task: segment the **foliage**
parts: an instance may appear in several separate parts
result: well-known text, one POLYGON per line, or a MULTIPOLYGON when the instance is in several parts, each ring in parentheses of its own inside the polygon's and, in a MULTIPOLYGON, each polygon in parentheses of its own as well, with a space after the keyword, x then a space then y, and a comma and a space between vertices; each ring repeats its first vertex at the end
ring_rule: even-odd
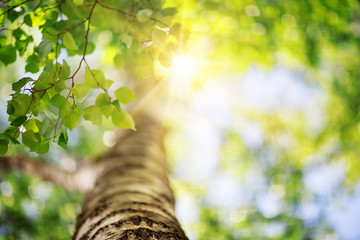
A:
POLYGON ((0 221, 1 225, 0 230, 3 239, 27 239, 37 235, 39 239, 70 239, 74 226, 74 218, 75 212, 80 210, 81 197, 79 193, 70 193, 58 187, 52 187, 50 184, 18 174, 10 174, 5 175, 6 181, 2 182, 12 187, 10 188, 12 192, 11 196, 3 194, 0 198, 1 204, 1 217, 0 221), (48 224, 56 222, 59 224, 48 224))
MULTIPOLYGON (((9 144, 14 146, 22 141, 32 152, 45 153, 52 139, 65 149, 76 131, 81 132, 76 151, 80 156, 99 155, 98 149, 105 148, 96 140, 103 135, 94 133, 99 130, 85 122, 81 128, 82 119, 99 126, 111 124, 121 128, 135 128, 129 115, 122 106, 136 100, 133 91, 121 85, 117 79, 107 79, 114 67, 119 77, 124 69, 128 79, 143 87, 149 79, 157 78, 159 64, 170 68, 174 55, 183 54, 185 48, 197 61, 199 70, 191 87, 200 88, 220 81, 230 85, 225 94, 221 95, 222 85, 210 93, 215 100, 208 99, 211 116, 215 115, 219 121, 227 118, 221 107, 222 100, 230 95, 246 95, 248 92, 237 92, 235 81, 245 81, 245 72, 254 68, 259 72, 269 73, 273 67, 289 68, 306 89, 315 89, 321 93, 321 102, 310 102, 310 111, 286 105, 287 98, 278 100, 280 108, 267 109, 266 95, 272 90, 282 86, 258 86, 262 91, 253 99, 238 98, 232 111, 233 123, 218 130, 221 144, 218 167, 206 183, 173 184, 178 197, 191 195, 197 207, 197 222, 182 222, 188 234, 197 239, 324 239, 337 231, 326 219, 328 207, 347 204, 344 199, 351 198, 360 175, 358 160, 360 139, 359 134, 360 65, 359 2, 355 0, 307 0, 301 1, 279 0, 264 0, 227 1, 215 0, 159 1, 155 0, 125 1, 106 0, 90 1, 15 1, 6 2, 1 10, 0 60, 8 69, 22 58, 26 58, 25 69, 29 75, 16 81, 10 78, 1 80, 12 82, 12 96, 8 104, 9 123, 0 136, 0 154, 6 154, 9 144), (328 192, 327 197, 312 191, 304 181, 310 170, 332 165, 344 171, 345 177, 337 187, 320 190, 328 192), (207 197, 217 173, 236 179, 237 187, 246 189, 239 198, 235 209, 229 209, 227 195, 223 196, 222 203, 212 203, 207 197), (249 146, 240 129, 249 128, 247 122, 255 124, 262 132, 261 142, 255 146, 249 146), (280 214, 266 215, 258 203, 269 195, 277 198, 282 207, 280 214), (112 66, 105 70, 89 60, 102 43, 106 63, 112 66), (320 216, 309 222, 299 214, 305 205, 318 206, 320 216), (280 227, 281 231, 274 234, 267 232, 269 226, 280 227), (262 106, 258 109, 251 101, 259 100, 262 106), (37 40, 36 31, 41 32, 41 40, 37 40), (35 78, 29 73, 38 73, 35 78)), ((177 133, 168 138, 167 149, 171 161, 175 166, 181 159, 190 171, 198 165, 187 156, 182 155, 191 139, 181 137, 185 127, 191 125, 190 120, 184 120, 175 113, 173 119, 177 133)), ((22 208, 8 207, 9 196, 2 195, 1 200, 6 212, 4 219, 10 219, 9 215, 26 219, 22 208)), ((6 177, 14 189, 32 184, 20 177, 13 181, 11 176, 6 177)), ((213 148, 206 146, 205 160, 199 166, 207 170, 213 148)), ((48 218, 40 216, 37 224, 25 229, 32 233, 48 218)), ((27 197, 27 191, 18 191, 13 200, 18 202, 27 197)), ((204 123, 189 131, 203 134, 204 123)), ((52 227, 65 223, 54 216, 52 227)), ((30 236, 45 237, 47 233, 39 232, 30 236)), ((297 89, 289 95, 297 95, 301 90, 297 89)), ((302 97, 302 101, 309 100, 307 95, 302 97)), ((174 92, 178 93, 184 89, 176 88, 174 92)), ((188 102, 181 100, 180 107, 188 102)), ((265 77, 271 83, 270 74, 265 77)), ((196 159, 203 155, 194 154, 196 159)), ((191 153, 195 147, 190 145, 191 153)))
POLYGON ((37 80, 27 76, 13 83, 11 98, 8 102, 7 111, 11 125, 0 136, 0 155, 6 154, 9 144, 19 144, 18 138, 22 135, 22 142, 32 151, 38 153, 46 153, 49 148, 49 141, 54 141, 66 149, 67 135, 67 129, 72 130, 78 125, 82 117, 100 126, 103 116, 110 118, 116 127, 135 129, 133 121, 130 116, 120 104, 128 104, 137 98, 130 88, 122 87, 109 91, 114 81, 107 79, 103 72, 90 66, 87 61, 87 56, 93 52, 96 46, 95 41, 103 31, 111 31, 112 37, 108 47, 116 47, 117 51, 113 57, 115 66, 121 68, 128 64, 128 68, 140 69, 138 78, 152 77, 151 71, 146 77, 141 69, 143 65, 152 66, 155 59, 165 54, 171 59, 172 52, 176 50, 180 41, 178 31, 182 27, 178 24, 171 25, 172 18, 176 11, 172 8, 162 9, 161 0, 143 1, 73 1, 69 0, 57 1, 6 1, 0 13, 0 23, 2 27, 0 59, 6 65, 13 63, 19 57, 25 56, 26 60, 25 71, 38 75, 37 80), (77 69, 71 69, 66 60, 59 62, 59 56, 65 49, 68 56, 81 55, 77 69), (98 95, 94 105, 89 105, 86 101, 92 88, 98 91, 98 95), (35 32, 31 29, 37 29, 42 35, 41 42, 33 44, 35 32), (80 70, 85 66, 85 76, 79 76, 80 70), (143 45, 153 41, 152 46, 144 49, 143 45), (139 63, 131 62, 138 58, 145 60, 139 63))
MULTIPOLYGON (((328 219, 330 208, 336 208, 340 212, 338 220, 345 208, 344 198, 354 199, 360 175, 358 162, 359 148, 359 67, 360 39, 359 28, 359 1, 323 1, 319 0, 297 1, 282 0, 278 1, 220 1, 207 1, 188 1, 184 4, 171 3, 178 6, 183 23, 191 29, 195 49, 206 53, 208 63, 197 77, 211 79, 218 75, 215 81, 207 80, 216 90, 201 92, 214 97, 203 110, 208 118, 214 118, 215 133, 221 140, 221 151, 217 168, 205 184, 199 183, 191 198, 199 208, 197 221, 185 225, 189 233, 194 232, 195 239, 324 239, 340 229, 328 219), (268 97, 274 89, 281 88, 281 81, 273 81, 269 73, 273 67, 290 69, 303 86, 320 92, 321 100, 317 101, 304 94, 300 101, 309 101, 310 109, 299 109, 287 102, 290 98, 280 94, 269 101, 279 102, 278 107, 268 109, 268 97), (329 167, 344 171, 344 179, 337 185, 321 191, 327 192, 326 197, 309 189, 306 178, 312 170, 329 167), (237 188, 232 188, 228 194, 222 197, 222 203, 212 201, 209 192, 218 185, 210 183, 219 175, 233 178, 237 188), (241 90, 241 86, 257 81, 255 73, 244 85, 235 82, 247 81, 244 73, 250 69, 265 73, 263 85, 256 85, 258 94, 241 90), (282 208, 277 216, 266 216, 259 203, 269 195, 278 198, 277 202, 282 208), (256 146, 249 146, 243 133, 251 132, 252 125, 256 125, 255 138, 259 135, 261 140, 256 146), (303 209, 310 205, 320 212, 310 221, 301 215, 303 209), (234 97, 232 112, 228 114, 222 103, 234 97), (265 230, 276 224, 283 230, 272 235, 265 230), (238 205, 229 210, 228 202, 230 197, 238 199, 238 205), (216 83, 220 78, 225 84, 216 83), (221 126, 229 120, 228 126, 221 126), (342 207, 334 206, 342 203, 342 207)), ((173 159, 189 160, 187 172, 199 164, 210 165, 210 161, 194 161, 196 159, 218 153, 206 145, 207 154, 186 155, 186 144, 178 144, 189 139, 185 138, 169 145, 173 159)), ((292 96, 301 95, 301 90, 282 89, 292 96)), ((331 175, 322 180, 320 172, 315 185, 330 181, 331 175)), ((191 188, 178 195, 190 195, 191 188)), ((226 187, 225 182, 223 188, 217 190, 220 196, 226 187)), ((196 126, 202 130, 193 129, 193 131, 204 131, 201 124, 196 126)), ((185 176, 182 181, 190 182, 185 176)), ((177 134, 173 139, 180 139, 177 134)), ((266 203, 271 207, 271 201, 266 203)))

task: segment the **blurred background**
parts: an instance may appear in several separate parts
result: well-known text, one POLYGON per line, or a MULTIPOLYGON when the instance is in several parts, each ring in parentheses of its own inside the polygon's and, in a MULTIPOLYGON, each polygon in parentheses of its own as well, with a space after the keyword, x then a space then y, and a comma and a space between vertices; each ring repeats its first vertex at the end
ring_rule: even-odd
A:
MULTIPOLYGON (((171 183, 177 199, 176 213, 188 237, 193 240, 252 239, 360 240, 360 166, 359 162, 360 150, 360 3, 355 0, 244 0, 240 1, 200 0, 188 0, 182 1, 166 0, 164 7, 178 7, 177 20, 191 31, 185 53, 176 57, 169 70, 155 64, 155 72, 166 90, 165 121, 168 131, 165 142, 169 163, 173 171, 171 183)), ((70 239, 73 232, 76 215, 82 207, 82 196, 77 193, 70 193, 48 183, 14 172, 0 175, 0 239, 70 239)), ((109 122, 100 127, 84 121, 81 126, 69 133, 69 148, 66 152, 55 144, 51 144, 50 151, 41 158, 66 170, 72 170, 83 161, 91 161, 114 145, 115 133, 109 122)), ((112 66, 111 49, 107 48, 107 40, 112 38, 111 31, 98 36, 97 48, 88 58, 89 65, 102 69, 108 79, 119 79, 118 86, 126 82, 127 75, 125 69, 116 69, 112 66)), ((10 99, 11 83, 24 76, 32 76, 24 71, 24 59, 5 67, 0 63, 1 86, 0 95, 0 131, 7 127, 6 101, 10 99)), ((68 57, 65 50, 59 56, 76 65, 80 57, 68 57)), ((38 156, 14 145, 11 151, 38 156)), ((42 40, 40 35, 33 40, 37 44, 42 40)))

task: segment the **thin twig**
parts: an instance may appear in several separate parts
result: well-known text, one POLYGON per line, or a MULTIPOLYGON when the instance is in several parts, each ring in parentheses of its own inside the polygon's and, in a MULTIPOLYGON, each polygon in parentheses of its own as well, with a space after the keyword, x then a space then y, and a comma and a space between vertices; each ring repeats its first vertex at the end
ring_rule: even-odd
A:
MULTIPOLYGON (((98 1, 97 2, 101 7, 118 12, 122 14, 128 21, 130 19, 126 18, 129 16, 135 18, 137 18, 135 17, 137 16, 132 13, 128 13, 122 10, 111 7, 104 4, 98 1)), ((152 18, 148 18, 153 21, 154 21, 154 23, 158 22, 159 23, 169 28, 170 28, 170 26, 163 22, 153 17, 150 17, 152 18)))
POLYGON ((40 7, 40 6, 43 1, 44 0, 40 0, 38 4, 35 6, 34 11, 34 13, 36 9, 40 7))
MULTIPOLYGON (((87 63, 85 59, 85 58, 88 45, 88 38, 90 30, 91 18, 94 10, 98 2, 96 0, 95 2, 90 11, 90 12, 89 16, 80 23, 70 29, 67 29, 67 31, 72 31, 70 30, 74 29, 87 21, 88 21, 88 25, 85 37, 85 43, 83 55, 79 63, 79 65, 78 67, 73 74, 73 75, 68 78, 69 79, 71 79, 72 83, 72 87, 74 87, 75 83, 74 78, 81 68, 82 64, 82 62, 85 62, 87 66, 87 63)), ((60 120, 60 116, 59 116, 54 127, 55 128, 54 133, 53 139, 55 142, 56 138, 56 133, 58 125, 60 120)), ((75 105, 75 99, 71 90, 70 90, 66 98, 67 101, 72 94, 73 101, 73 105, 75 105)), ((59 32, 58 37, 60 34, 59 32)))
POLYGON ((0 14, 1 17, 3 15, 18 7, 28 2, 34 1, 32 0, 27 0, 25 1, 14 6, 13 6, 4 12, 0 14))
POLYGON ((59 35, 57 35, 56 45, 55 52, 55 62, 56 60, 55 64, 55 68, 56 66, 55 72, 53 76, 53 83, 55 79, 56 81, 56 77, 58 70, 58 51, 59 39, 59 35))
POLYGON ((129 13, 126 12, 119 9, 113 8, 103 4, 104 3, 102 3, 98 1, 98 4, 102 7, 106 9, 112 10, 117 12, 123 15, 124 19, 125 18, 129 21, 128 17, 130 16, 131 17, 136 18, 136 15, 129 13))
POLYGON ((80 60, 78 68, 75 71, 71 77, 68 78, 71 79, 72 79, 72 88, 74 85, 74 78, 76 74, 77 74, 81 67, 82 63, 85 59, 85 57, 88 45, 88 36, 90 31, 90 27, 91 19, 94 9, 98 2, 96 1, 92 8, 91 8, 89 16, 82 22, 88 21, 88 26, 87 31, 85 37, 85 41, 84 52, 81 60, 80 60))
POLYGON ((31 106, 34 99, 34 95, 32 94, 31 98, 30 103, 24 115, 26 115, 30 109, 31 106))
POLYGON ((107 94, 107 89, 106 91, 105 87, 104 87, 100 84, 101 83, 97 81, 99 80, 97 80, 95 75, 90 68, 90 67, 86 60, 84 58, 84 61, 88 68, 91 74, 98 85, 101 89, 103 89, 107 94))
POLYGON ((130 12, 131 12, 132 15, 136 6, 137 5, 142 1, 140 0, 132 4, 130 12))
POLYGON ((55 128, 54 131, 53 142, 57 141, 56 140, 56 132, 58 124, 60 120, 60 116, 59 116, 54 127, 55 128))
POLYGON ((149 19, 153 21, 154 21, 155 24, 157 22, 165 26, 170 29, 170 26, 167 24, 155 18, 151 17, 149 19))

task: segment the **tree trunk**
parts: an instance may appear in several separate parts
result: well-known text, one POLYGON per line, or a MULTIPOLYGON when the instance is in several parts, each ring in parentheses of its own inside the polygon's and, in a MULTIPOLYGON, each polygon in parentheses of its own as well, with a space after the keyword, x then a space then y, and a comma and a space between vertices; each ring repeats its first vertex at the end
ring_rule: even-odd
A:
POLYGON ((127 130, 118 141, 116 145, 96 164, 97 172, 93 186, 86 194, 82 213, 78 217, 75 232, 73 239, 77 240, 94 239, 181 239, 187 239, 174 213, 174 198, 168 182, 168 173, 169 173, 162 143, 164 130, 156 120, 147 115, 143 114, 135 119, 137 131, 127 130))
MULTIPOLYGON (((138 116, 134 118, 136 125, 137 131, 127 130, 118 138, 117 144, 95 163, 86 164, 74 172, 62 170, 43 162, 39 162, 23 156, 0 157, 0 170, 18 168, 28 174, 54 183, 70 191, 80 191, 86 194, 82 213, 78 216, 73 239, 78 240, 99 239, 103 240, 110 239, 148 239, 155 240, 159 239, 182 240, 188 239, 182 229, 174 213, 175 199, 169 186, 168 177, 169 171, 166 160, 163 145, 164 128, 156 119, 145 113, 144 109, 148 109, 152 98, 148 96, 145 102, 137 107, 138 116)), ((160 103, 155 106, 162 106, 160 103)))

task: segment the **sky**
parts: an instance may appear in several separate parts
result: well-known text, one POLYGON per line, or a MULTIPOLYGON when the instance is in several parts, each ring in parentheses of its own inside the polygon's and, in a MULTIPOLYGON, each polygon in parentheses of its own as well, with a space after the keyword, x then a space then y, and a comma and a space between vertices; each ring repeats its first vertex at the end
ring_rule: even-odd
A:
MULTIPOLYGON (((222 160, 220 154, 224 138, 228 131, 236 132, 248 149, 259 149, 264 144, 264 131, 261 124, 236 111, 238 109, 253 109, 271 115, 283 111, 303 111, 307 117, 308 132, 319 132, 326 118, 321 107, 326 97, 324 92, 319 86, 311 85, 305 82, 302 76, 285 68, 277 67, 266 72, 256 67, 251 67, 245 74, 232 77, 230 81, 216 80, 195 94, 191 106, 185 114, 186 124, 173 135, 182 143, 176 155, 177 160, 174 169, 175 177, 187 183, 205 189, 203 198, 206 204, 224 209, 225 214, 237 213, 238 217, 229 218, 233 223, 243 220, 248 205, 254 204, 265 218, 272 218, 284 212, 286 207, 282 201, 285 191, 283 186, 279 185, 270 187, 261 169, 254 164, 248 171, 242 179, 228 171, 218 170, 222 160)), ((345 164, 337 163, 328 164, 323 160, 314 164, 310 164, 303 169, 303 182, 307 191, 314 195, 313 199, 303 201, 297 212, 297 216, 301 219, 310 227, 317 222, 320 218, 335 230, 335 234, 328 234, 318 239, 335 240, 355 240, 360 238, 360 229, 356 226, 360 221, 360 183, 357 191, 352 194, 348 194, 340 188, 345 178, 346 168, 345 164)), ((198 207, 205 203, 198 199, 197 195, 182 193, 176 201, 177 215, 192 239, 198 239, 198 232, 191 226, 199 220, 199 212, 198 207)), ((286 230, 284 223, 274 221, 263 228, 263 235, 270 237, 276 237, 286 230)), ((284 136, 284 145, 291 144, 291 136, 284 136)), ((268 161, 277 161, 275 157, 268 161)))

